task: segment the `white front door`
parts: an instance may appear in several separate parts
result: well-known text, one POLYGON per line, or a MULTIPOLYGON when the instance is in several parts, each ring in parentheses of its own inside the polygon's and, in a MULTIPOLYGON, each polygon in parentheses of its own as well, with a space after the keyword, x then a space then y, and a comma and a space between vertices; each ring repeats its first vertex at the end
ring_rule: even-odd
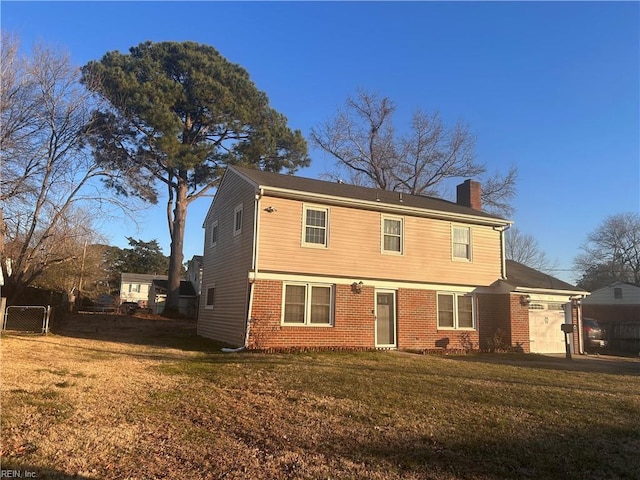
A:
POLYGON ((376 291, 376 324, 375 328, 376 336, 376 347, 391 348, 397 346, 396 335, 396 295, 395 291, 376 291))

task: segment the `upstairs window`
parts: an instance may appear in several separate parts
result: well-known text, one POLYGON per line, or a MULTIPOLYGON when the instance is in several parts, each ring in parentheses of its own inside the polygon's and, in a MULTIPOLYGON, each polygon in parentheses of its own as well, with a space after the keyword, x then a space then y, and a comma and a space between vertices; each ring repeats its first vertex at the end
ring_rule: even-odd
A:
POLYGON ((129 284, 129 293, 140 293, 141 291, 141 284, 129 284))
POLYGON ((317 247, 328 247, 328 209, 319 207, 309 206, 303 206, 303 213, 304 224, 303 233, 303 245, 317 247))
POLYGON ((244 205, 240 204, 234 208, 234 231, 233 235, 235 236, 240 234, 242 232, 243 214, 243 206, 244 205))
POLYGON ((452 256, 454 260, 464 260, 471 261, 471 231, 469 227, 462 227, 454 226, 452 229, 452 256))
POLYGON ((614 299, 623 299, 623 292, 621 287, 614 287, 614 299))
POLYGON ((403 254, 403 219, 399 217, 382 217, 382 251, 385 253, 392 253, 403 254))

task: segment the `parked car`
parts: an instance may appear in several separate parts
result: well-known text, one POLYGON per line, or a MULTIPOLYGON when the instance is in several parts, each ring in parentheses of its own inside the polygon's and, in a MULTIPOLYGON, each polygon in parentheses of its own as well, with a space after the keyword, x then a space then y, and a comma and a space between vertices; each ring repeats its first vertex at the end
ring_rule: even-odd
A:
POLYGON ((120 306, 120 311, 121 313, 125 313, 131 315, 135 314, 138 309, 140 308, 138 303, 136 302, 123 302, 120 306))
POLYGON ((605 338, 605 332, 595 319, 583 318, 582 325, 583 323, 583 329, 584 347, 586 352, 597 351, 607 346, 607 342, 605 338))

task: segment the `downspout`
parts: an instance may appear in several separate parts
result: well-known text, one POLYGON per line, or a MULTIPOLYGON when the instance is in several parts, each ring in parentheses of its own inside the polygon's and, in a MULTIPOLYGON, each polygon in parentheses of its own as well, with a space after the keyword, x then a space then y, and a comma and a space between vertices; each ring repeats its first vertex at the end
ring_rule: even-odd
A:
POLYGON ((252 257, 251 270, 249 271, 248 286, 248 301, 247 316, 245 326, 245 337, 244 344, 240 347, 234 349, 228 348, 222 348, 222 353, 236 353, 245 350, 248 346, 251 320, 254 295, 254 285, 258 271, 258 237, 259 229, 258 229, 260 213, 260 201, 263 195, 263 189, 261 188, 255 196, 254 207, 254 213, 252 249, 252 257))
POLYGON ((498 230, 500 232, 501 254, 501 279, 507 279, 506 264, 506 247, 505 232, 512 226, 509 224, 502 227, 494 227, 494 230, 498 230))

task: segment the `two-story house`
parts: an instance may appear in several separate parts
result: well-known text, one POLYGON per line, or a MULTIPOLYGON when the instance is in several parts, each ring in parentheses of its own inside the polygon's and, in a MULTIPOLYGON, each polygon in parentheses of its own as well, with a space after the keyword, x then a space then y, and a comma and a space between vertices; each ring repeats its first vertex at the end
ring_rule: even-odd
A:
POLYGON ((202 291, 198 320, 198 335, 249 348, 397 348, 406 349, 475 348, 494 331, 482 332, 482 325, 506 327, 508 343, 529 351, 527 304, 520 301, 521 293, 498 285, 507 278, 504 249, 505 231, 512 223, 482 211, 480 184, 469 180, 458 186, 456 202, 231 166, 226 171, 205 220, 202 291))

